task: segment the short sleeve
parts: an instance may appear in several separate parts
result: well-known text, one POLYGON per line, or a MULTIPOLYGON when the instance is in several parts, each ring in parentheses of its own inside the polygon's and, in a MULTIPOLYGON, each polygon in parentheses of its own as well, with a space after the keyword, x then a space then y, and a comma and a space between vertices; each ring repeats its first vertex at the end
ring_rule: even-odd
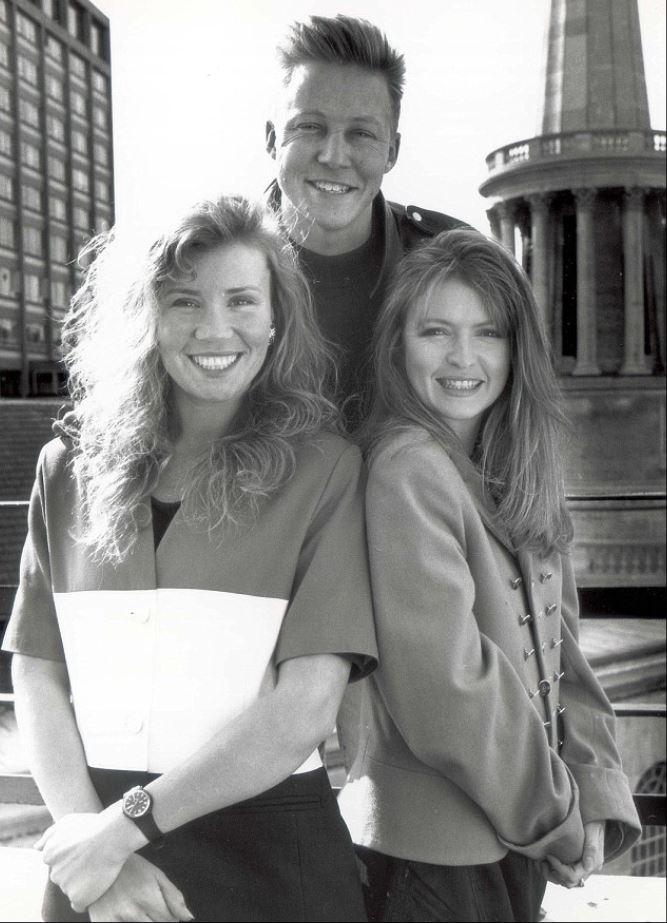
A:
POLYGON ((325 485, 315 509, 300 552, 292 594, 277 643, 275 655, 276 664, 298 656, 331 653, 347 657, 352 662, 351 681, 370 674, 377 664, 377 652, 369 580, 364 517, 365 472, 358 447, 350 445, 340 455, 325 485))
POLYGON ((45 489, 42 450, 37 467, 37 474, 31 495, 28 514, 28 532, 22 553, 20 567, 20 581, 12 612, 1 647, 6 651, 57 661, 65 661, 52 592, 48 539, 44 513, 45 507, 45 489))

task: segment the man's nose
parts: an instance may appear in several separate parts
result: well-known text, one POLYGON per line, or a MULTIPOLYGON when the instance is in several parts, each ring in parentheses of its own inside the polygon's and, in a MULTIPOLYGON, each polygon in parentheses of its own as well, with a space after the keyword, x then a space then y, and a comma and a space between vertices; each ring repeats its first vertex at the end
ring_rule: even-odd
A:
POLYGON ((349 166, 351 162, 350 155, 350 149, 348 141, 343 130, 329 131, 322 141, 318 154, 318 160, 322 163, 332 166, 339 167, 349 166))

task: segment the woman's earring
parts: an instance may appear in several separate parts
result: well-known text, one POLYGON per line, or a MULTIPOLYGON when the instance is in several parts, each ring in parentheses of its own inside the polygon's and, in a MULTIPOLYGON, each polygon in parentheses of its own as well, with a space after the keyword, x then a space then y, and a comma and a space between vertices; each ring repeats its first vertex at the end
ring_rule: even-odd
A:
POLYGON ((269 332, 268 340, 268 344, 270 347, 273 343, 275 339, 276 334, 276 330, 275 325, 271 324, 269 332))

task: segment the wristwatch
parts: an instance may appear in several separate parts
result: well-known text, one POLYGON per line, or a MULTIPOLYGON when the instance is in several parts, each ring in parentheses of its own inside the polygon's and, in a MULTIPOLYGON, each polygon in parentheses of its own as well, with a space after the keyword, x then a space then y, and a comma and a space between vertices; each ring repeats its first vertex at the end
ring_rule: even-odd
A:
POLYGON ((134 822, 152 845, 161 845, 164 835, 155 822, 152 812, 153 804, 152 795, 141 786, 135 786, 124 794, 122 800, 122 811, 124 815, 134 822))

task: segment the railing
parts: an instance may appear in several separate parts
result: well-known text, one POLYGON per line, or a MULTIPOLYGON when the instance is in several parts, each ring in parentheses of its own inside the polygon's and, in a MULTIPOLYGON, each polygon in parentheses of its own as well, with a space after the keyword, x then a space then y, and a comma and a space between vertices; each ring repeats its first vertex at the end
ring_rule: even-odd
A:
POLYGON ((663 155, 667 149, 667 136, 664 131, 600 130, 591 130, 538 136, 513 143, 497 149, 487 156, 486 163, 490 173, 527 162, 553 159, 558 157, 650 154, 663 155))

